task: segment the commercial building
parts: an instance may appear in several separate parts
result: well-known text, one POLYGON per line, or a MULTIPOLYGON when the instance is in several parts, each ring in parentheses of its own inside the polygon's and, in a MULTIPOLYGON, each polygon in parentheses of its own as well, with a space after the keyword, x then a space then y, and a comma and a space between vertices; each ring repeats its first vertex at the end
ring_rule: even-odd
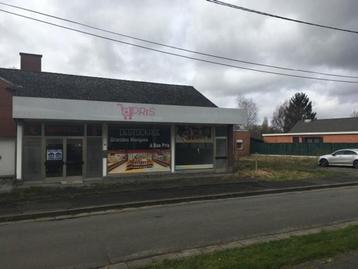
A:
POLYGON ((234 166, 234 148, 233 125, 245 122, 246 115, 243 110, 219 108, 194 88, 189 86, 111 79, 41 72, 41 55, 21 53, 21 70, 0 68, 0 175, 15 174, 17 180, 51 180, 73 178, 105 177, 114 175, 120 177, 129 173, 175 173, 197 171, 219 172, 232 170, 234 166))
POLYGON ((263 138, 265 143, 358 143, 358 118, 335 118, 331 119, 305 120, 300 121, 287 133, 267 134, 263 134, 263 138))

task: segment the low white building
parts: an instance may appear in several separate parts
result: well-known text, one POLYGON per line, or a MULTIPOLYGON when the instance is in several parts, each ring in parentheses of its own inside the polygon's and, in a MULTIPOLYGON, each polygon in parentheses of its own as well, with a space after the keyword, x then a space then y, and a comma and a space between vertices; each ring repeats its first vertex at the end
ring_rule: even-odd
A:
POLYGON ((245 122, 245 114, 243 110, 219 108, 194 88, 189 86, 90 77, 41 72, 41 55, 21 54, 22 70, 0 68, 0 92, 10 93, 12 115, 8 122, 16 123, 16 155, 14 151, 14 139, 3 144, 4 151, 11 151, 13 155, 5 153, 10 159, 15 160, 16 178, 20 180, 32 180, 101 177, 114 175, 119 176, 130 173, 175 173, 187 171, 198 171, 219 172, 232 170, 234 160, 233 125, 245 122))

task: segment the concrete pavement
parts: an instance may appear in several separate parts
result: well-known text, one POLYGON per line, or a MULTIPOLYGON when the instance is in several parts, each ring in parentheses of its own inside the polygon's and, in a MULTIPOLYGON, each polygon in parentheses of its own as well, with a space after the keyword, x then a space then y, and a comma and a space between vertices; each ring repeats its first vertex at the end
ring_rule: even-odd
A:
POLYGON ((205 201, 174 205, 160 206, 121 211, 103 215, 98 215, 82 218, 53 221, 45 221, 5 224, 0 225, 0 268, 4 269, 9 268, 92 268, 122 261, 198 247, 230 242, 261 235, 295 230, 315 226, 321 226, 332 223, 358 219, 358 211, 356 207, 358 200, 358 187, 343 188, 298 192, 210 201, 205 201))
POLYGON ((19 192, 4 194, 0 197, 0 222, 60 216, 71 216, 81 214, 88 214, 115 209, 119 209, 157 205, 182 203, 183 202, 253 196, 261 194, 268 194, 307 190, 342 187, 343 186, 358 186, 358 182, 355 177, 349 178, 328 178, 319 180, 275 181, 260 181, 254 180, 242 181, 232 180, 224 178, 219 179, 214 177, 208 178, 179 180, 167 182, 149 182, 141 184, 116 184, 107 183, 103 185, 84 186, 80 186, 68 188, 42 188, 35 190, 23 190, 19 192))

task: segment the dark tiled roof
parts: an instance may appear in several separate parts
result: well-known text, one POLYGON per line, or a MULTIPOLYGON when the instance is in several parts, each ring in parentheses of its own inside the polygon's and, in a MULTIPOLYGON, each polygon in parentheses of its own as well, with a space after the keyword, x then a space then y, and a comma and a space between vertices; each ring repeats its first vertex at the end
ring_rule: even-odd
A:
POLYGON ((217 107, 213 103, 198 91, 191 86, 165 84, 157 83, 135 81, 111 79, 71 75, 45 72, 28 72, 15 69, 10 69, 0 68, 0 77, 14 84, 14 95, 20 96, 71 99, 106 101, 156 104, 209 107, 217 107))
POLYGON ((341 132, 358 131, 358 118, 336 118, 332 119, 327 119, 313 120, 310 122, 299 121, 290 131, 289 133, 300 133, 323 132, 341 132))

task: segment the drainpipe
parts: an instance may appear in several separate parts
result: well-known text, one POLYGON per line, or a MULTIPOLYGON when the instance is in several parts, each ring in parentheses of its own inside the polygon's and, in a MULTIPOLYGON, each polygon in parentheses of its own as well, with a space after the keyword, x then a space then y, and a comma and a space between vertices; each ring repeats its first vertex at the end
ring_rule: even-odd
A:
POLYGON ((22 180, 22 158, 23 140, 23 124, 21 121, 17 121, 17 128, 16 147, 16 180, 22 180))

